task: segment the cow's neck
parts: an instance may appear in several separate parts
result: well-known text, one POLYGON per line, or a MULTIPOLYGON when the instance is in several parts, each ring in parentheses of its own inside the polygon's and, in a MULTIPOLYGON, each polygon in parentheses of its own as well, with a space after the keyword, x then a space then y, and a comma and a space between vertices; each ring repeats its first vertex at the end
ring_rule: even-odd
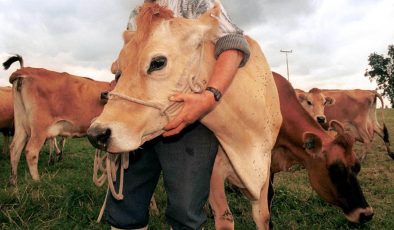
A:
POLYGON ((289 84, 289 83, 280 78, 275 78, 277 86, 278 86, 281 106, 281 112, 283 115, 283 121, 278 139, 275 147, 283 147, 289 150, 287 154, 292 154, 291 158, 295 158, 300 163, 306 167, 308 167, 308 163, 311 155, 306 152, 303 146, 304 145, 303 134, 306 132, 312 132, 321 138, 324 144, 329 140, 329 136, 313 118, 306 112, 298 101, 293 89, 289 84))

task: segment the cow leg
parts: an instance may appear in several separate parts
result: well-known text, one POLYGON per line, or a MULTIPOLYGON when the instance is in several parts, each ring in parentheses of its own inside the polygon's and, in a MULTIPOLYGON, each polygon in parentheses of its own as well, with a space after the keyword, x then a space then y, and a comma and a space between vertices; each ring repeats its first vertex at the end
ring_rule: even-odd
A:
POLYGON ((9 135, 4 135, 3 149, 2 151, 4 156, 6 156, 8 151, 9 143, 9 135))
MULTIPOLYGON (((269 211, 269 206, 267 200, 270 181, 268 177, 266 182, 263 186, 260 193, 260 197, 259 200, 251 202, 252 206, 252 214, 254 221, 256 224, 258 230, 265 230, 270 228, 269 225, 270 216, 269 211)), ((268 168, 268 175, 270 174, 268 168)))
POLYGON ((215 229, 222 230, 229 230, 234 229, 234 220, 227 202, 226 193, 225 195, 224 179, 226 176, 224 172, 225 171, 224 167, 222 163, 223 158, 222 157, 223 152, 221 152, 221 148, 219 148, 219 151, 216 157, 211 177, 210 183, 210 187, 209 202, 214 216, 215 224, 215 229))
POLYGON ((26 146, 25 153, 26 151, 26 159, 29 169, 31 175, 33 180, 39 180, 38 165, 38 161, 39 153, 41 149, 45 142, 45 136, 34 135, 32 132, 32 135, 28 142, 26 146))
MULTIPOLYGON (((271 173, 269 185, 268 194, 268 201, 269 209, 269 213, 271 213, 271 217, 272 217, 272 202, 274 195, 274 189, 273 185, 274 181, 274 173, 271 173)), ((273 229, 273 225, 272 218, 271 219, 270 217, 269 225, 270 229, 273 229)))
POLYGON ((63 159, 63 157, 62 157, 66 141, 66 137, 60 137, 61 147, 60 149, 57 145, 56 143, 57 151, 57 160, 59 161, 63 159))
POLYGON ((55 146, 56 141, 55 137, 48 139, 49 143, 49 156, 48 165, 53 165, 55 160, 54 159, 53 152, 56 147, 55 146))
POLYGON ((15 186, 17 182, 17 172, 18 164, 20 159, 21 153, 26 144, 27 140, 27 134, 24 130, 22 131, 16 131, 15 135, 12 142, 10 146, 10 154, 11 170, 11 174, 9 182, 11 185, 15 186))
POLYGON ((160 213, 156 202, 154 194, 153 194, 150 201, 149 211, 151 215, 155 216, 159 216, 160 213))

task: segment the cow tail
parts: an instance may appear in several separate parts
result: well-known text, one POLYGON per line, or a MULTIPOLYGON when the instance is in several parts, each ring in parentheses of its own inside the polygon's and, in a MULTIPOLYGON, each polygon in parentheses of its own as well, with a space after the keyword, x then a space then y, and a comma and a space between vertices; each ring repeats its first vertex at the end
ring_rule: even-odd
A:
POLYGON ((389 143, 389 135, 388 130, 385 124, 384 117, 384 102, 382 96, 378 93, 376 93, 376 96, 375 101, 378 97, 381 103, 381 117, 383 125, 383 139, 385 143, 389 143))
POLYGON ((389 139, 389 135, 388 130, 385 124, 383 122, 383 134, 384 134, 383 138, 384 142, 389 143, 390 143, 389 139))
POLYGON ((11 65, 15 62, 18 61, 20 65, 21 68, 25 67, 24 66, 23 62, 23 58, 19 55, 17 54, 15 55, 10 57, 2 64, 5 70, 8 70, 11 65))

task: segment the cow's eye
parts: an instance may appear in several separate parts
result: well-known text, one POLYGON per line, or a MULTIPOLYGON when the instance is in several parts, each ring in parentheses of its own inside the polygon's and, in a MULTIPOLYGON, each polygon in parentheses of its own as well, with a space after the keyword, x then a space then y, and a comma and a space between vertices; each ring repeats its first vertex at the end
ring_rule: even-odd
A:
POLYGON ((312 102, 308 101, 307 102, 308 105, 312 105, 312 102))
POLYGON ((149 74, 150 74, 155 71, 163 69, 166 66, 167 62, 167 58, 163 56, 157 56, 159 57, 155 57, 151 60, 149 68, 147 72, 149 74))

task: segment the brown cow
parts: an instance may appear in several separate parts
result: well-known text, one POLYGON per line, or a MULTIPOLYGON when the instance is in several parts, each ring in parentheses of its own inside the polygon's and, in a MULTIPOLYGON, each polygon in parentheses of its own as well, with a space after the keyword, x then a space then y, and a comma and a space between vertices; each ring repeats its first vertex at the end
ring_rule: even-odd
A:
POLYGON ((318 118, 321 117, 325 117, 328 122, 334 119, 343 123, 346 130, 350 130, 359 142, 364 143, 365 147, 360 155, 360 159, 364 159, 366 155, 366 151, 370 148, 375 133, 384 140, 388 155, 394 160, 394 154, 390 149, 389 135, 384 120, 383 110, 381 110, 381 117, 383 124, 383 128, 378 122, 376 116, 376 102, 378 98, 381 102, 383 109, 384 107, 384 103, 380 94, 373 90, 362 90, 358 89, 352 90, 325 90, 313 89, 306 93, 298 93, 298 99, 311 116, 318 118), (331 100, 336 102, 331 106, 325 107, 325 102, 321 98, 331 98, 331 100))
POLYGON ((12 97, 12 88, 10 87, 0 87, 0 101, 1 99, 0 106, 0 132, 4 135, 3 148, 2 153, 3 151, 3 155, 6 155, 8 151, 9 142, 9 138, 13 135, 13 123, 14 119, 13 114, 14 114, 12 97))
MULTIPOLYGON (((360 169, 360 165, 357 160, 353 151, 353 146, 354 140, 351 135, 344 133, 343 127, 337 122, 333 121, 332 124, 338 132, 337 136, 333 137, 331 132, 326 131, 311 117, 307 113, 298 102, 294 90, 288 81, 277 73, 273 72, 274 79, 278 90, 283 121, 277 141, 272 152, 271 169, 271 183, 273 180, 274 174, 281 171, 287 171, 293 164, 300 164, 304 166, 308 172, 309 179, 313 189, 326 201, 342 209, 347 220, 354 223, 366 221, 371 219, 373 215, 373 211, 366 201, 356 176, 360 169)), ((224 186, 220 177, 220 171, 222 162, 216 160, 211 180, 210 203, 213 207, 215 215, 215 224, 217 229, 233 229, 232 215, 228 206, 224 190, 224 186)), ((270 185, 269 201, 271 201, 273 193, 272 184, 270 185)))
POLYGON ((10 156, 12 169, 10 183, 15 186, 17 179, 17 168, 22 150, 25 148, 27 163, 33 180, 39 180, 39 175, 37 165, 39 152, 46 139, 58 136, 71 137, 80 137, 85 136, 92 119, 99 115, 103 109, 103 105, 100 99, 100 93, 104 91, 109 91, 112 87, 110 83, 97 81, 87 78, 74 76, 67 73, 60 73, 39 68, 24 67, 14 72, 10 77, 10 81, 13 85, 14 111, 15 113, 15 135, 10 147, 11 151, 10 156))

